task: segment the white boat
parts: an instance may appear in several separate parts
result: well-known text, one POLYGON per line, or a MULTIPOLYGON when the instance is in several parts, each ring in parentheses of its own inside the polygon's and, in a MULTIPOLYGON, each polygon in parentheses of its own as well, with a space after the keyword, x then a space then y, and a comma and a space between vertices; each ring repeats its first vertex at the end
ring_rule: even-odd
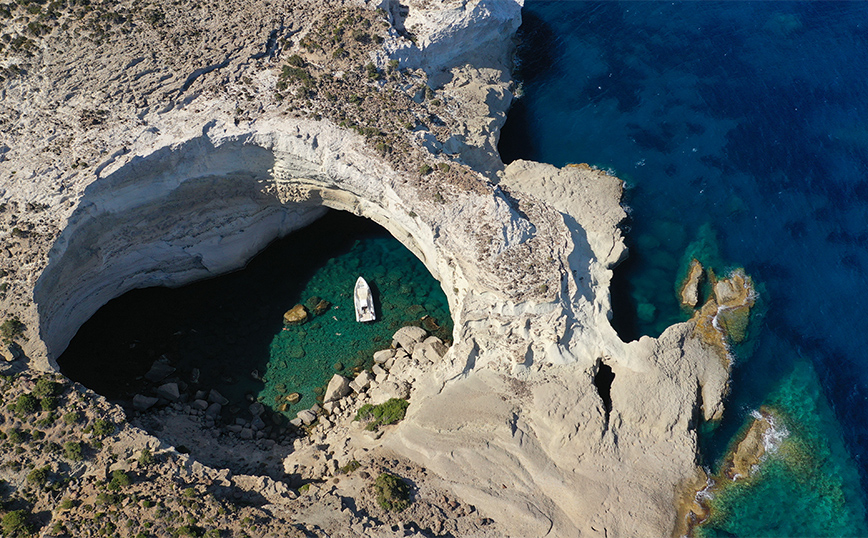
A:
POLYGON ((370 322, 376 319, 373 300, 371 290, 367 282, 360 276, 356 281, 354 293, 354 302, 357 322, 370 322))

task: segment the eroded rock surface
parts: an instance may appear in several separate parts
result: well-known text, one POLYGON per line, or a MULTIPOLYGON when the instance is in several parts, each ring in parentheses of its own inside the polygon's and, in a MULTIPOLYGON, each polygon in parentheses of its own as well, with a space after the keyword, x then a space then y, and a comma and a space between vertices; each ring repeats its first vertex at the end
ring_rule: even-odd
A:
MULTIPOLYGON (((420 496, 428 503, 418 516, 432 532, 499 536, 666 535, 675 529, 677 489, 696 472, 696 420, 718 417, 729 374, 713 345, 693 337, 694 322, 673 326, 658 338, 623 344, 609 324, 611 270, 627 253, 619 232, 621 181, 584 165, 562 168, 519 160, 505 168, 496 153, 496 138, 512 97, 509 64, 512 36, 520 22, 520 2, 508 0, 427 0, 327 3, 281 0, 277 2, 214 3, 188 9, 164 1, 144 10, 132 2, 98 3, 91 14, 60 13, 29 49, 4 51, 0 178, 2 193, 0 264, 10 285, 0 309, 25 324, 20 340, 31 369, 51 369, 79 326, 107 301, 135 287, 174 286, 239 268, 270 241, 307 224, 332 207, 376 220, 419 257, 446 292, 455 329, 448 352, 419 333, 381 357, 382 369, 355 385, 356 400, 304 415, 312 435, 276 449, 253 423, 234 425, 245 444, 228 446, 201 428, 215 422, 225 402, 162 409, 153 426, 205 440, 219 458, 238 458, 253 446, 273 459, 266 465, 279 481, 307 472, 311 503, 261 477, 235 480, 245 490, 261 489, 276 519, 295 519, 328 533, 388 535, 401 521, 380 512, 374 522, 341 504, 348 496, 367 504, 367 477, 334 483, 347 458, 359 456, 370 466, 403 467, 420 480, 420 496), (370 436, 349 425, 359 404, 409 396, 411 404, 405 421, 370 436), (614 372, 609 410, 592 380, 603 363, 614 372), (92 18, 102 16, 118 25, 94 34, 92 18), (462 518, 454 528, 444 523, 460 509, 462 518), (281 476, 275 453, 285 458, 281 476)), ((24 9, 15 8, 14 32, 26 32, 24 9)), ((199 475, 219 481, 215 472, 200 470, 199 475)))

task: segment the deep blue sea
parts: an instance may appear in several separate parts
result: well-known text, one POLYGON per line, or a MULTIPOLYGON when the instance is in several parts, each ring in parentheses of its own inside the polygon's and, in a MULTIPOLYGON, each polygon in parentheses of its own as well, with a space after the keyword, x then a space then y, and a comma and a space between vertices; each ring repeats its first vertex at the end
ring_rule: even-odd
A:
POLYGON ((702 437, 703 463, 715 473, 725 452, 761 405, 770 406, 780 415, 788 436, 777 453, 769 455, 752 480, 721 489, 712 504, 713 517, 698 533, 711 536, 868 536, 865 520, 868 432, 868 90, 868 2, 587 2, 526 0, 519 38, 519 75, 524 94, 511 111, 499 145, 505 162, 524 157, 559 165, 583 162, 611 171, 627 182, 629 260, 616 270, 613 323, 624 340, 658 334, 671 323, 686 319, 676 300, 677 285, 691 254, 698 254, 719 272, 743 266, 759 285, 760 295, 747 343, 737 349, 726 418, 702 437))

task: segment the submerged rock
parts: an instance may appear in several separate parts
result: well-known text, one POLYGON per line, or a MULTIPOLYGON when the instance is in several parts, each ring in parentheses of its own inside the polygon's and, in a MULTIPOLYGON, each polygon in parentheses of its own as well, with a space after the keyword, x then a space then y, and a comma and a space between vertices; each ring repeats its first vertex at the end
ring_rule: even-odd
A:
POLYGON ((304 306, 300 304, 298 304, 284 314, 284 322, 289 325, 299 325, 305 323, 308 318, 308 313, 304 306))
POLYGON ((316 304, 312 310, 315 315, 321 315, 327 312, 332 306, 330 302, 325 300, 321 300, 316 304))
POLYGON ((299 402, 301 398, 301 394, 297 392, 292 393, 285 396, 285 401, 291 404, 294 404, 299 402))

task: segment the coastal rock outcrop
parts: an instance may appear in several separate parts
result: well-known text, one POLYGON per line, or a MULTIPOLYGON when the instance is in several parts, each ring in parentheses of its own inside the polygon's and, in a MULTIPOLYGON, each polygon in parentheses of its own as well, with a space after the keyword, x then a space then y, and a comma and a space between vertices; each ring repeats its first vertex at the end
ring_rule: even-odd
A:
MULTIPOLYGON (((561 168, 522 160, 504 167, 496 152, 497 133, 512 98, 509 70, 510 40, 520 21, 520 0, 423 0, 318 4, 285 0, 265 8, 258 2, 222 14, 240 34, 182 59, 174 50, 148 48, 155 42, 187 42, 217 16, 160 4, 172 17, 152 17, 125 33, 103 36, 116 57, 89 41, 69 46, 60 26, 44 40, 44 53, 29 61, 39 76, 23 74, 4 81, 0 171, 0 222, 17 225, 0 238, 27 258, 19 267, 5 259, 12 288, 0 301, 4 314, 23 321, 22 344, 31 368, 50 370, 81 324, 103 304, 129 290, 149 286, 176 286, 240 268, 270 241, 312 222, 330 208, 352 212, 381 224, 421 260, 446 292, 455 328, 448 351, 417 328, 395 339, 400 348, 377 357, 398 364, 383 379, 355 381, 359 399, 411 398, 407 417, 386 435, 367 438, 368 448, 396 455, 436 474, 453 494, 493 520, 492 536, 666 535, 675 529, 677 487, 696 472, 696 422, 719 417, 729 372, 712 345, 693 336, 705 317, 671 327, 658 338, 624 344, 609 323, 611 270, 628 254, 620 233, 622 181, 583 164, 561 168), (607 403, 593 379, 604 364, 615 375, 607 403)), ((715 286, 715 306, 734 308, 720 319, 733 334, 743 327, 745 311, 730 303, 744 298, 746 276, 729 288, 715 286)), ((204 415, 213 424, 228 400, 212 390, 204 415)), ((236 428, 248 441, 260 441, 262 432, 252 424, 236 428)), ((176 382, 159 387, 164 399, 179 399, 176 382)), ((313 425, 318 411, 299 411, 298 422, 313 425)), ((338 468, 336 459, 317 461, 322 472, 338 468)))

